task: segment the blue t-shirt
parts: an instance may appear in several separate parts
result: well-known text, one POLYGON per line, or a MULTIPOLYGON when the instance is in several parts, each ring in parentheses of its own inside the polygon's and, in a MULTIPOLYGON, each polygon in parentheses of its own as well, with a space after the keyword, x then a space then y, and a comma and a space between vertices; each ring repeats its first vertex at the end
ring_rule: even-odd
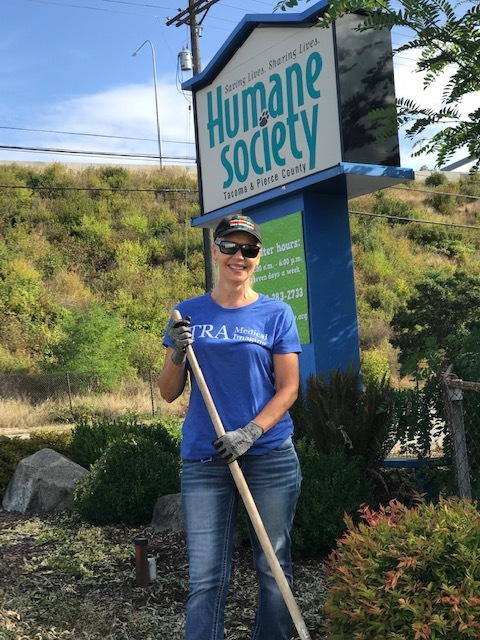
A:
MULTIPOLYGON (((225 308, 217 305, 209 293, 181 302, 177 307, 183 317, 191 316, 191 328, 194 339, 193 349, 225 431, 233 430, 244 426, 257 415, 275 394, 275 381, 273 367, 273 354, 299 353, 301 348, 294 315, 290 306, 285 303, 261 294, 255 302, 240 308, 225 308)), ((181 455, 183 460, 200 460, 218 454, 211 443, 217 438, 215 430, 199 388, 187 362, 191 377, 191 393, 189 405, 182 429, 181 455)), ((249 450, 248 455, 262 455, 279 446, 293 431, 293 424, 288 411, 276 425, 267 431, 249 450)), ((167 332, 163 342, 165 346, 173 346, 167 332)))

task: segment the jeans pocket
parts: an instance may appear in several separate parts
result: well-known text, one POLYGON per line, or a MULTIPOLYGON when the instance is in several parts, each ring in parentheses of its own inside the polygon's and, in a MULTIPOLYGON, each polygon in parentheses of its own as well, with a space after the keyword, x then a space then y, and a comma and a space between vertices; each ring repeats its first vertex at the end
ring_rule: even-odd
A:
POLYGON ((286 440, 281 444, 266 455, 273 456, 279 456, 289 454, 292 450, 295 451, 295 449, 292 438, 291 436, 288 436, 286 440))

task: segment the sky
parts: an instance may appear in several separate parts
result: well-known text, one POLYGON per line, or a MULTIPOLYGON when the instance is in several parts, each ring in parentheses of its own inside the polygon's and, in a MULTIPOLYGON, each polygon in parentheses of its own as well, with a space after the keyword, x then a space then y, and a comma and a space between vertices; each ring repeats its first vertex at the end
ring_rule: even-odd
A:
MULTIPOLYGON (((160 133, 163 165, 195 165, 194 127, 190 92, 181 90, 181 83, 193 75, 180 69, 179 54, 183 48, 190 49, 188 26, 167 26, 167 21, 189 6, 186 0, 50 0, 0 0, 0 161, 15 162, 112 163, 158 165, 158 133, 160 133), (156 68, 158 108, 158 124, 155 104, 154 61, 156 68)), ((206 67, 245 14, 272 13, 278 0, 220 0, 199 16, 202 33, 199 43, 202 70, 206 67)), ((422 79, 415 71, 415 54, 410 52, 395 59, 395 81, 397 97, 409 97, 426 106, 439 104, 443 86, 441 82, 425 93, 422 86, 422 79)), ((401 166, 418 170, 423 166, 434 169, 436 159, 432 156, 412 157, 412 146, 400 132, 401 166)), ((407 33, 398 28, 391 33, 394 46, 405 41, 407 33)), ((471 97, 465 107, 467 112, 478 99, 479 95, 471 97)), ((300 0, 298 11, 311 6, 300 0)), ((467 165, 458 171, 469 170, 467 165)))

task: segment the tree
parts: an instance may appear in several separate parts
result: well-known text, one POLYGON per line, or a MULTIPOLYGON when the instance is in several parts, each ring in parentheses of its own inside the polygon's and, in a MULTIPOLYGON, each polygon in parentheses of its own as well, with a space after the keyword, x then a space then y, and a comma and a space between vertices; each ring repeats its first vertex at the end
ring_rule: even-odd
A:
POLYGON ((404 307, 395 314, 392 323, 395 335, 392 341, 393 345, 400 348, 400 359, 405 373, 412 373, 420 361, 432 354, 440 354, 455 362, 456 372, 479 380, 480 372, 480 357, 478 350, 480 335, 480 320, 478 312, 480 305, 480 276, 457 270, 454 274, 438 272, 432 273, 415 286, 415 292, 404 307))
MULTIPOLYGON (((398 27, 406 27, 413 32, 409 41, 396 49, 395 53, 416 50, 421 52, 416 66, 418 72, 424 73, 424 90, 428 89, 438 78, 446 73, 451 74, 444 91, 440 108, 422 108, 409 98, 400 99, 388 109, 372 111, 371 117, 385 121, 386 127, 383 134, 387 135, 400 126, 406 125, 406 136, 414 141, 415 157, 425 153, 436 153, 437 166, 443 166, 458 151, 467 152, 469 157, 476 161, 473 169, 478 170, 480 166, 480 107, 475 108, 465 117, 460 113, 459 108, 464 97, 480 90, 480 6, 478 1, 460 0, 456 3, 445 0, 401 0, 394 2, 387 0, 330 0, 327 12, 319 18, 319 27, 328 27, 338 18, 348 13, 359 12, 365 15, 364 21, 356 28, 360 31, 398 27), (428 130, 431 126, 440 127, 438 131, 428 136, 428 130), (425 133, 428 137, 418 138, 425 133)), ((298 5, 298 0, 282 0, 276 7, 285 10, 298 5)))
POLYGON ((126 373, 132 373, 128 355, 129 347, 129 335, 121 318, 116 314, 107 312, 98 304, 93 303, 85 310, 73 310, 67 317, 62 327, 64 334, 63 338, 55 344, 51 345, 49 361, 44 368, 48 371, 96 374, 100 390, 114 390, 126 373))

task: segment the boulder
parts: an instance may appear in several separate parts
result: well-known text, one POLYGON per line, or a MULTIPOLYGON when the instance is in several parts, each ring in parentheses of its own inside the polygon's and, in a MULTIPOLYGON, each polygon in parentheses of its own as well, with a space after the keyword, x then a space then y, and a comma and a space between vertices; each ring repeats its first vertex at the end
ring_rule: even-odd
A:
POLYGON ((2 504, 3 508, 8 511, 17 511, 23 513, 39 513, 58 512, 71 510, 73 505, 72 496, 72 490, 75 483, 89 472, 81 466, 55 451, 48 448, 44 448, 20 461, 7 487, 2 504))
POLYGON ((155 533, 168 532, 184 532, 184 524, 181 500, 181 494, 171 494, 162 496, 158 498, 154 508, 151 525, 155 533))

